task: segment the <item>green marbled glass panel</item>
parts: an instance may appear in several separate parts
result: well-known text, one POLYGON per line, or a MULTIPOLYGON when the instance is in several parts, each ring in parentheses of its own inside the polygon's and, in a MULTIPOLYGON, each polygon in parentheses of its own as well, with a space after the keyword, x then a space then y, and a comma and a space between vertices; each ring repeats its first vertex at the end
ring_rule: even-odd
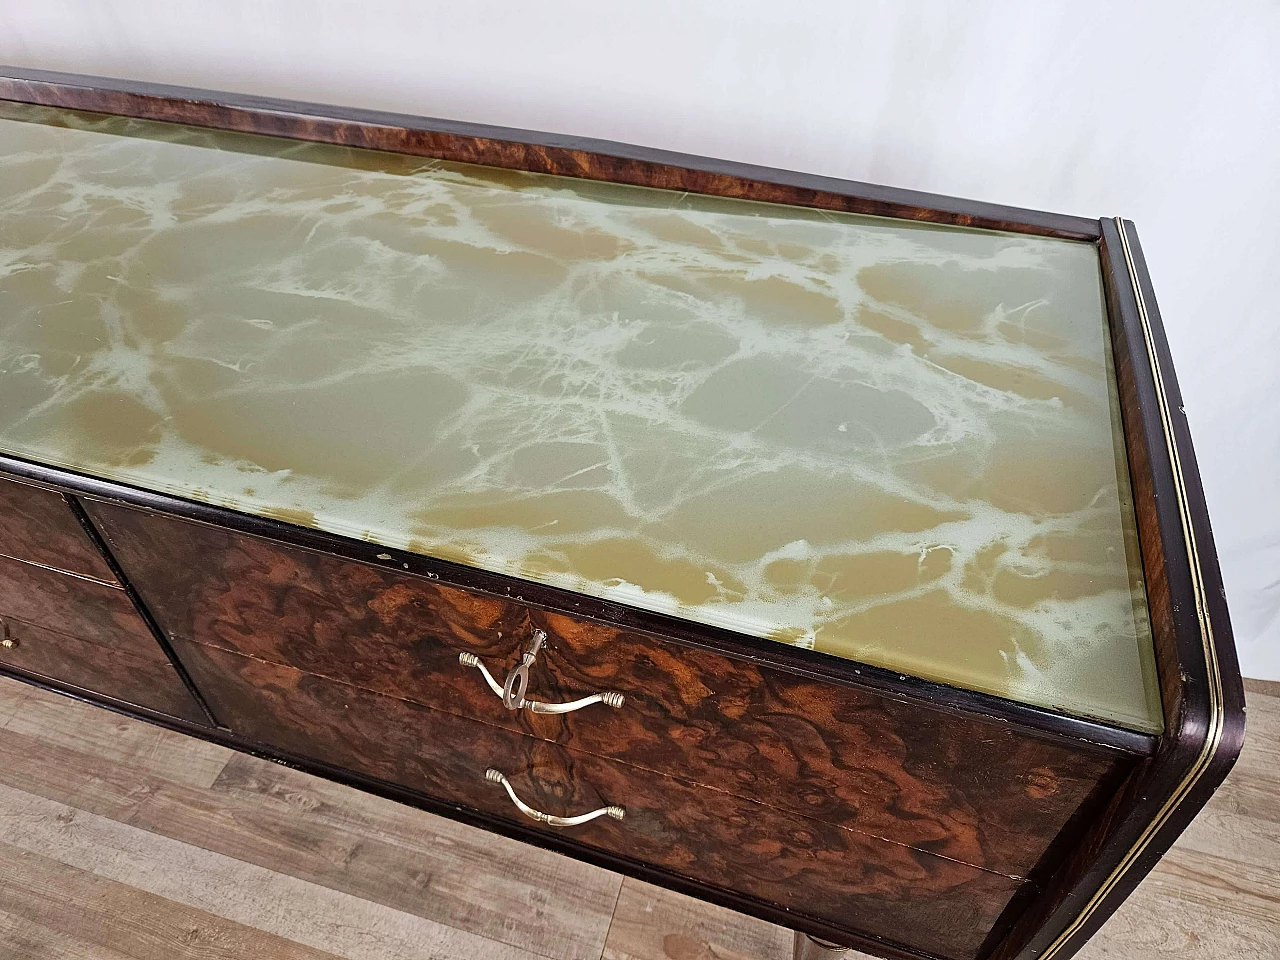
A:
POLYGON ((1162 727, 1110 358, 1097 252, 1090 244, 851 216, 10 104, 0 107, 0 450, 91 474, 444 558, 1140 730, 1162 727))

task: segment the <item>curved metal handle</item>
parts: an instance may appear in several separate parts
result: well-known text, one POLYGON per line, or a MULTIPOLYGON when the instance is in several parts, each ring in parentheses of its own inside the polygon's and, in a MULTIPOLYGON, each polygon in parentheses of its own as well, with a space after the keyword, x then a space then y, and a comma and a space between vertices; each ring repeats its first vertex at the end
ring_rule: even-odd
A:
POLYGON ((530 644, 521 659, 508 675, 505 685, 500 685, 477 656, 466 651, 459 653, 459 661, 462 665, 478 668, 491 690, 501 698, 508 709, 515 710, 526 708, 531 712, 541 714, 561 714, 570 713, 596 703, 601 703, 616 709, 622 707, 625 701, 623 694, 616 692, 597 693, 571 702, 554 704, 525 699, 524 694, 528 686, 529 670, 546 640, 546 633, 537 629, 530 644))
POLYGON ((8 623, 2 618, 0 618, 0 647, 11 649, 19 646, 19 642, 17 638, 12 636, 10 630, 8 623))
POLYGON ((607 816, 621 821, 625 816, 625 809, 619 806, 611 805, 573 817, 563 817, 547 814, 530 807, 518 797, 506 776, 494 768, 490 768, 485 771, 485 779, 502 785, 515 806, 525 815, 537 821, 553 826, 573 826, 588 822, 602 816, 607 816))

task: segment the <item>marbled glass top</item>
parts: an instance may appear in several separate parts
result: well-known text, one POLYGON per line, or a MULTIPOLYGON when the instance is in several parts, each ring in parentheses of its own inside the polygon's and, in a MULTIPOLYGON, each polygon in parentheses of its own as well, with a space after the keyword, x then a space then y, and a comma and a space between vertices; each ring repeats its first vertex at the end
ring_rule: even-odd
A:
POLYGON ((0 105, 0 450, 94 475, 485 568, 1139 730, 1158 731, 1161 720, 1095 248, 1089 244, 852 216, 8 104, 0 105))

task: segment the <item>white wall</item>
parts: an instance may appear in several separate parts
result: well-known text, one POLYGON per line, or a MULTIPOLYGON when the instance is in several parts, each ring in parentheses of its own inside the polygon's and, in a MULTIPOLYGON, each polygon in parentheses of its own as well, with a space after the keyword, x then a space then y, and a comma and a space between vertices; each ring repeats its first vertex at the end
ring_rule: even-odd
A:
POLYGON ((1274 289, 1280 275, 1280 4, 1267 0, 1212 4, 1186 2, 868 3, 845 0, 696 0, 618 4, 567 0, 436 2, 285 0, 6 0, 0 6, 0 62, 280 96, 586 135, 1093 217, 1120 214, 1136 220, 1154 278, 1194 434, 1245 674, 1280 680, 1280 329, 1274 289))

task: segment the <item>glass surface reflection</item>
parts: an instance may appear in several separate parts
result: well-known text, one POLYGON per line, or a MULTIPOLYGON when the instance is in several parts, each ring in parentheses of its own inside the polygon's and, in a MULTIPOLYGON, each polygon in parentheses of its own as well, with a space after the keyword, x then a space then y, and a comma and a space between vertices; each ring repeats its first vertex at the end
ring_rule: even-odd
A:
POLYGON ((571 589, 1136 729, 1160 730, 1160 712, 1095 247, 1088 244, 843 215, 8 104, 0 126, 0 449, 48 463, 571 589))

